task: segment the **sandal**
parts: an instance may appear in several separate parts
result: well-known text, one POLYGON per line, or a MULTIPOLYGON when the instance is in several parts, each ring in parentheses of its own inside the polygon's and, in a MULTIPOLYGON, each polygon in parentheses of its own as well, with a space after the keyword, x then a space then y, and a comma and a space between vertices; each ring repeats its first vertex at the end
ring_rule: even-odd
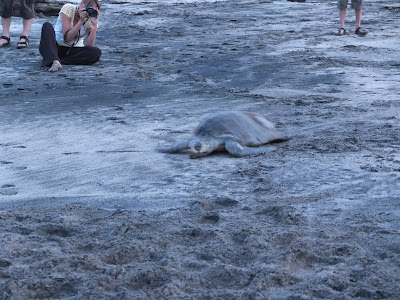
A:
POLYGON ((360 36, 365 36, 368 32, 368 31, 363 29, 362 27, 358 27, 355 32, 355 34, 359 35, 360 36))
POLYGON ((21 42, 21 41, 18 42, 17 49, 27 48, 26 47, 28 46, 29 42, 29 38, 27 36, 22 35, 20 36, 20 40, 22 39, 26 40, 21 42))
POLYGON ((346 30, 344 28, 340 28, 336 34, 337 36, 341 36, 346 34, 346 30))
POLYGON ((7 41, 8 42, 1 45, 0 46, 1 47, 6 47, 10 45, 10 38, 6 36, 4 36, 4 35, 0 37, 0 39, 3 39, 7 41))

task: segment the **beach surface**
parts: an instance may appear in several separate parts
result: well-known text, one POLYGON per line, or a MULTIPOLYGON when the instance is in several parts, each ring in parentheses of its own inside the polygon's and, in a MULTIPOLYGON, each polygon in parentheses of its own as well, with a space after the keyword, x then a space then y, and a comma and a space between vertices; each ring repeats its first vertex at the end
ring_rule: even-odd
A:
POLYGON ((233 1, 171 1, 103 0, 96 44, 103 52, 101 60, 93 66, 66 66, 55 74, 42 67, 38 49, 42 24, 47 21, 55 23, 56 17, 37 17, 32 27, 29 48, 17 51, 16 46, 22 28, 20 18, 13 19, 11 30, 12 47, 0 48, 0 299, 339 299, 400 299, 400 55, 400 4, 394 0, 370 0, 365 3, 362 26, 370 32, 366 37, 356 36, 354 9, 347 12, 347 36, 334 36, 340 24, 336 1, 237 0, 233 1), (186 139, 201 120, 214 113, 228 110, 255 111, 269 116, 280 132, 292 140, 274 145, 276 150, 257 157, 235 158, 227 153, 219 153, 199 159, 190 159, 188 155, 159 153, 154 148, 186 139))

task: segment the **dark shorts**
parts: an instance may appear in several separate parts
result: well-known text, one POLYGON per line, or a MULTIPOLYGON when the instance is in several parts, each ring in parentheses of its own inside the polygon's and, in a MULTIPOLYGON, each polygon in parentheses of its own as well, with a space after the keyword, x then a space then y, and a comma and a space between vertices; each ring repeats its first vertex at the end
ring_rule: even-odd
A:
MULTIPOLYGON (((356 9, 362 9, 364 0, 351 0, 351 8, 356 9)), ((338 8, 341 10, 346 9, 348 4, 348 0, 338 0, 338 8)))
MULTIPOLYGON (((35 1, 36 0, 21 0, 20 12, 20 16, 25 19, 31 19, 35 17, 34 9, 35 1)), ((13 14, 13 0, 0 0, 0 16, 4 18, 8 18, 12 16, 13 14)))

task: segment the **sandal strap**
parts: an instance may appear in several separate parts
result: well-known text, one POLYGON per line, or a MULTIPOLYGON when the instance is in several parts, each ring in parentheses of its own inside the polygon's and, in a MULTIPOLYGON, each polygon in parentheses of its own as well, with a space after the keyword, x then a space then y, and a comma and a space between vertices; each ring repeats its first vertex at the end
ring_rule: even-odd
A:
POLYGON ((20 42, 17 44, 28 44, 29 42, 29 37, 24 35, 22 35, 18 38, 22 39, 26 39, 25 40, 24 42, 20 42))
POLYGON ((0 37, 0 39, 5 39, 9 44, 10 42, 10 37, 4 36, 4 35, 0 37))

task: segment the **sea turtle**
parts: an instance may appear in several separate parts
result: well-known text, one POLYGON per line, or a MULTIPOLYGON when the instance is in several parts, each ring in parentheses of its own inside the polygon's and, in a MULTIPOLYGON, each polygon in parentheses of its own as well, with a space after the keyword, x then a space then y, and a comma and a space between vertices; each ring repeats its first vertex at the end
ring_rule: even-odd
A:
POLYGON ((203 157, 214 151, 227 151, 235 157, 252 156, 263 154, 269 151, 264 148, 250 148, 273 142, 281 142, 289 139, 278 134, 273 123, 264 115, 252 112, 229 111, 214 114, 202 121, 194 131, 193 135, 187 140, 178 143, 169 147, 161 147, 157 148, 158 151, 168 153, 176 153, 184 151, 190 154, 190 158, 196 158, 203 157))

